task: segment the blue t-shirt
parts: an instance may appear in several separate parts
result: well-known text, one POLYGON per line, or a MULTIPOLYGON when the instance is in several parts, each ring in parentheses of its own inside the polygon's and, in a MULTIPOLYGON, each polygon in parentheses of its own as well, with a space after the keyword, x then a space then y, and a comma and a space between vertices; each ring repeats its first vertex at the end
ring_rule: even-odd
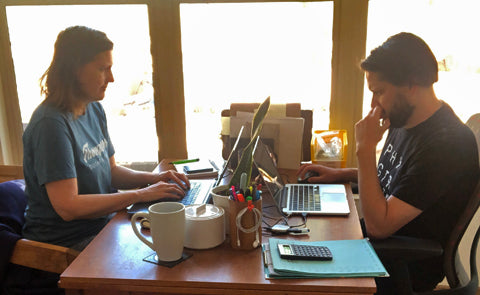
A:
POLYGON ((115 152, 108 133, 105 113, 100 103, 94 102, 87 105, 85 114, 75 119, 72 113, 64 113, 53 107, 42 104, 35 110, 23 135, 24 155, 24 174, 28 199, 23 234, 25 238, 70 247, 86 238, 97 234, 109 220, 111 216, 105 216, 100 218, 65 221, 56 213, 50 202, 46 191, 45 184, 50 182, 72 178, 77 178, 78 194, 104 194, 112 192, 111 185, 111 175, 109 159, 115 152))

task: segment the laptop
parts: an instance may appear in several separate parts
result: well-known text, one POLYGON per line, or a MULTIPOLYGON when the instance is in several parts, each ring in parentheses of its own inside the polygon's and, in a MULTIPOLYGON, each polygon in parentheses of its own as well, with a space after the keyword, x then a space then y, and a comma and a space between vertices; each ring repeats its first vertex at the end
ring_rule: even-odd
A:
MULTIPOLYGON (((236 154, 239 147, 238 145, 242 134, 244 130, 244 126, 242 126, 240 130, 237 138, 226 162, 224 163, 223 168, 217 179, 189 179, 191 187, 186 193, 185 197, 179 201, 185 205, 198 204, 202 204, 211 203, 211 191, 213 187, 220 184, 225 174, 232 159, 232 155, 236 154)), ((127 213, 132 214, 139 212, 147 212, 149 206, 162 201, 170 201, 165 199, 146 202, 136 203, 132 205, 127 209, 127 213)))
POLYGON ((346 196, 345 186, 342 184, 284 184, 272 157, 266 146, 262 142, 259 137, 254 148, 254 153, 253 157, 255 165, 263 179, 268 190, 271 194, 276 205, 281 213, 289 215, 294 214, 331 215, 348 215, 350 210, 346 196))
MULTIPOLYGON (((190 180, 190 189, 186 193, 185 197, 181 200, 178 201, 182 203, 186 206, 193 204, 207 204, 210 200, 210 192, 216 179, 196 179, 194 180, 190 180)), ((147 212, 149 206, 159 202, 166 201, 173 201, 170 199, 162 199, 146 202, 142 202, 136 203, 130 206, 127 210, 127 214, 133 214, 139 212, 147 212)))

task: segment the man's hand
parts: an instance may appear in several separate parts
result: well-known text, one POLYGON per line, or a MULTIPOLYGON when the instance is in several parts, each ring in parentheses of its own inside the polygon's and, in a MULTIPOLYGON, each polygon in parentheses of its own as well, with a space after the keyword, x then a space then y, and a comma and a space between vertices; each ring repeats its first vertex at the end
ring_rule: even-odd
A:
POLYGON ((363 119, 356 123, 355 128, 355 133, 357 154, 360 152, 367 150, 375 150, 378 143, 382 138, 383 135, 390 125, 389 119, 382 119, 383 111, 381 107, 377 105, 372 109, 369 112, 363 119))
POLYGON ((357 182, 357 173, 356 169, 352 168, 333 168, 318 164, 304 164, 297 170, 297 176, 302 180, 308 171, 315 172, 319 176, 313 176, 309 178, 308 183, 334 183, 357 182))

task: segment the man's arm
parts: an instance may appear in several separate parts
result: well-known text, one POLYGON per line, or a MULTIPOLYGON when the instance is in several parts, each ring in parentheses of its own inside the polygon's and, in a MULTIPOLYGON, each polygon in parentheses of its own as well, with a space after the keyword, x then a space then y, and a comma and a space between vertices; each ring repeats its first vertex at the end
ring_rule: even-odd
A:
POLYGON ((308 171, 314 172, 318 175, 310 177, 308 182, 313 183, 338 183, 357 182, 358 177, 358 173, 356 168, 333 168, 318 164, 304 164, 297 170, 297 176, 303 179, 305 175, 308 171))
POLYGON ((356 133, 357 148, 356 152, 358 161, 358 182, 363 216, 369 237, 376 238, 385 238, 393 234, 399 229, 419 215, 422 211, 415 207, 393 196, 385 198, 381 188, 377 174, 376 159, 376 146, 383 134, 389 128, 389 123, 387 120, 384 125, 380 125, 380 119, 381 109, 376 106, 367 116, 356 124, 355 129, 356 133))
POLYGON ((358 158, 358 180, 360 200, 363 216, 369 237, 380 239, 388 237, 419 215, 423 211, 393 196, 385 198, 380 186, 377 174, 375 150, 372 152, 365 151, 357 154, 358 158))

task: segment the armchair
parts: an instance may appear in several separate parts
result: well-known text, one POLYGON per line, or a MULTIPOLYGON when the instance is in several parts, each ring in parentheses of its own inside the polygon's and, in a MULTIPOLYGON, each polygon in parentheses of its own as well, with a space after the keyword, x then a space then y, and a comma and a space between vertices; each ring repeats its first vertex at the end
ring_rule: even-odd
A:
POLYGON ((38 242, 22 238, 21 233, 24 221, 24 214, 27 202, 24 190, 25 184, 23 179, 8 180, 13 178, 24 177, 20 166, 0 166, 0 176, 5 177, 0 179, 9 181, 0 183, 0 247, 3 251, 0 255, 0 280, 3 294, 7 289, 11 292, 19 292, 22 294, 30 294, 32 286, 35 288, 34 294, 56 294, 61 292, 56 285, 58 278, 58 274, 62 273, 80 252, 71 249, 46 243, 38 242), (45 285, 47 277, 54 286, 45 285), (35 269, 35 271, 29 271, 29 269, 35 269))
POLYGON ((480 226, 473 223, 475 235, 471 244, 470 261, 470 278, 467 274, 459 258, 458 247, 464 236, 465 233, 480 205, 480 179, 477 186, 455 228, 451 234, 447 245, 444 250, 439 243, 429 240, 400 236, 393 236, 384 240, 377 240, 371 241, 374 248, 381 260, 391 260, 395 259, 400 265, 395 270, 397 276, 394 283, 402 288, 400 294, 433 295, 439 294, 460 295, 475 295, 478 290, 478 274, 476 264, 476 255, 478 242, 480 234, 480 226), (444 254, 443 262, 443 266, 450 290, 436 290, 429 292, 416 293, 412 289, 409 279, 407 263, 437 256, 444 254))

